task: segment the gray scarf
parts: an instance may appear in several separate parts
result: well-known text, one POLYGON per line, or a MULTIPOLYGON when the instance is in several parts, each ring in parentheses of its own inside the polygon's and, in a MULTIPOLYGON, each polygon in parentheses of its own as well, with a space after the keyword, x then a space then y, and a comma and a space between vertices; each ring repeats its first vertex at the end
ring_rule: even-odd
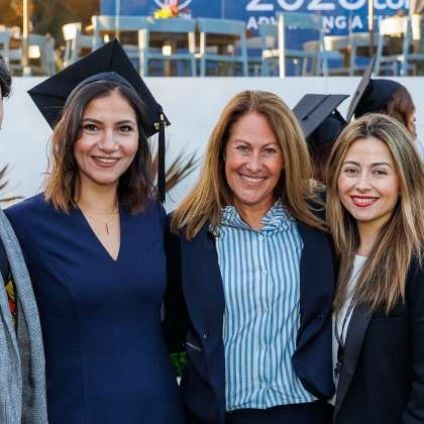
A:
POLYGON ((17 239, 4 213, 0 209, 0 238, 6 252, 15 287, 18 317, 16 332, 10 310, 3 280, 0 274, 0 329, 0 424, 47 424, 46 393, 44 355, 41 331, 37 308, 30 280, 17 239))

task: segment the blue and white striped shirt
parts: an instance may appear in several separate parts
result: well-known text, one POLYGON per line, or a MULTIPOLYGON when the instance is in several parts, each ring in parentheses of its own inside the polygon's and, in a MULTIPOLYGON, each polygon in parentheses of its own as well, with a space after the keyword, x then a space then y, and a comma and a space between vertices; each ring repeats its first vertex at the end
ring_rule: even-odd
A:
POLYGON ((229 206, 224 208, 216 244, 225 297, 225 310, 223 334, 225 352, 226 404, 226 411, 249 408, 261 409, 281 405, 311 402, 316 400, 302 385, 294 371, 292 363, 292 356, 295 350, 297 333, 300 321, 300 290, 299 277, 300 259, 303 243, 299 235, 296 222, 283 207, 281 201, 277 201, 264 217, 262 230, 253 229, 241 219, 235 207, 229 206))

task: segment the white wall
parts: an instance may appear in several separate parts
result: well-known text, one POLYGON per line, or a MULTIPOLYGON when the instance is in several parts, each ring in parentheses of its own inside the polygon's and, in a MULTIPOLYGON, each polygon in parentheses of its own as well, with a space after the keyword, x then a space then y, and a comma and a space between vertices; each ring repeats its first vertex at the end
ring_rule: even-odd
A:
MULTIPOLYGON (((168 146, 167 163, 184 148, 187 153, 195 151, 201 156, 210 133, 223 107, 233 95, 244 89, 257 89, 273 91, 282 97, 292 108, 305 93, 353 94, 360 78, 354 77, 334 77, 332 78, 288 78, 284 79, 272 78, 146 78, 146 82, 157 99, 162 105, 172 125, 167 129, 167 140, 168 146)), ((4 194, 30 196, 41 190, 44 176, 48 163, 50 129, 34 105, 26 92, 30 88, 43 80, 35 78, 15 78, 13 82, 13 92, 11 98, 5 101, 5 117, 0 134, 0 165, 9 164, 8 178, 9 183, 4 194)), ((419 77, 397 79, 410 90, 417 108, 417 133, 424 141, 424 77, 419 77)), ((198 174, 197 170, 172 191, 168 197, 167 206, 169 210, 174 208, 176 203, 183 197, 192 186, 198 174)), ((339 109, 345 115, 349 102, 348 98, 339 109)))

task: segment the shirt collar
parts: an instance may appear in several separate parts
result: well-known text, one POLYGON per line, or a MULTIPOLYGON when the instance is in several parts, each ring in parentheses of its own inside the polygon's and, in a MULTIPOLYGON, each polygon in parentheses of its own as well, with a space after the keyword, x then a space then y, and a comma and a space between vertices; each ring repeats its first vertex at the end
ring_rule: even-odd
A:
MULTIPOLYGON (((279 198, 272 206, 264 216, 262 220, 263 226, 260 231, 269 231, 286 230, 292 226, 295 222, 294 218, 290 216, 279 198)), ((251 230, 253 230, 248 224, 244 222, 235 206, 231 205, 228 205, 222 209, 221 222, 221 226, 226 226, 251 230)))

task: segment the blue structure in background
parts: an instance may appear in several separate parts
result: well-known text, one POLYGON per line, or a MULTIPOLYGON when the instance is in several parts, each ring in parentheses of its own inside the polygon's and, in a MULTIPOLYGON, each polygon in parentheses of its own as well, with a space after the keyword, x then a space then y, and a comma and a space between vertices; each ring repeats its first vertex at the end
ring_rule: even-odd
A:
MULTIPOLYGON (((329 34, 347 34, 350 25, 353 31, 363 32, 368 30, 368 0, 179 0, 179 4, 187 8, 192 17, 210 17, 245 20, 247 29, 255 33, 261 22, 269 22, 273 20, 277 12, 291 12, 319 13, 325 16, 326 27, 329 34)), ((171 0, 101 0, 100 13, 113 16, 118 9, 120 15, 152 15, 155 10, 166 4, 171 0)), ((374 0, 375 17, 391 15, 408 9, 409 0, 374 0)))
MULTIPOLYGON (((261 23, 275 22, 276 13, 285 12, 319 13, 324 16, 324 21, 327 33, 334 35, 347 35, 349 31, 358 32, 368 31, 368 6, 369 0, 179 0, 179 5, 186 8, 186 12, 194 18, 201 17, 221 18, 242 20, 246 22, 246 28, 254 35, 261 23)), ((171 0, 101 0, 100 13, 107 15, 115 15, 118 10, 121 15, 138 15, 151 16, 155 10, 171 2, 171 0)), ((375 22, 381 17, 392 15, 401 12, 407 13, 410 0, 374 0, 374 16, 375 22)), ((305 35, 299 32, 299 36, 288 39, 288 48, 299 48, 305 35)), ((291 75, 291 66, 287 72, 291 75)), ((378 28, 377 23, 374 28, 378 28)))

